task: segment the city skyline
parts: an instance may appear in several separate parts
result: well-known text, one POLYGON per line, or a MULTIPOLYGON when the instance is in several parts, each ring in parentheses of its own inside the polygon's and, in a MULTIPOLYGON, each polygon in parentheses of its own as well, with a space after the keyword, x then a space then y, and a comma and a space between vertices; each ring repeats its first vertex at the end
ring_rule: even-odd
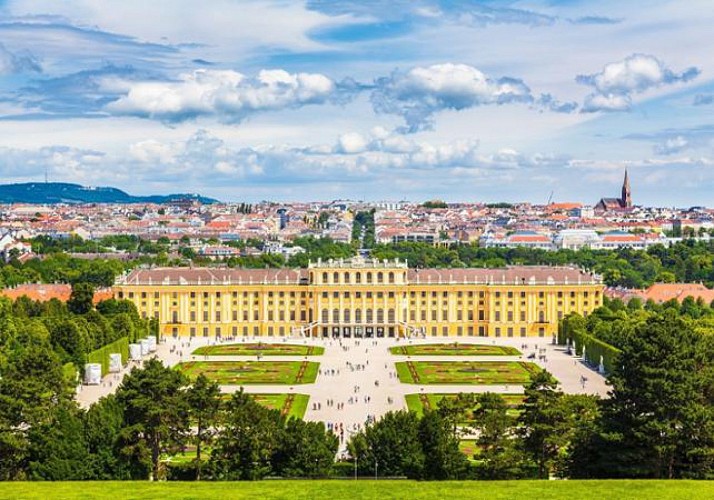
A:
POLYGON ((534 202, 579 201, 588 204, 618 193, 625 169, 629 171, 635 204, 663 206, 711 205, 710 189, 714 186, 714 83, 709 53, 714 41, 709 29, 714 14, 706 1, 657 1, 645 10, 632 2, 533 1, 529 2, 451 2, 431 0, 396 2, 217 2, 201 5, 190 2, 123 2, 120 8, 105 2, 58 2, 0 0, 0 168, 4 182, 53 181, 117 187, 136 195, 193 192, 225 201, 359 199, 534 202))

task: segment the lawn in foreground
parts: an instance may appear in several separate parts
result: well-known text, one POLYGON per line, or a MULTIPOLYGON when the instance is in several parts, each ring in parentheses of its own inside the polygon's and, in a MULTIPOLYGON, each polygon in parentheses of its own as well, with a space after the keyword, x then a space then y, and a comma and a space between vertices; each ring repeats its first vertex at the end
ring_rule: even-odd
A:
MULTIPOLYGON (((437 409, 439 402, 443 399, 454 399, 459 395, 455 394, 433 393, 414 393, 405 395, 405 398, 408 410, 413 412, 421 417, 426 409, 437 409)), ((523 402, 523 395, 517 394, 501 394, 509 408, 506 412, 512 416, 517 416, 519 412, 516 408, 523 402)), ((470 419, 463 423, 468 424, 470 419)))
POLYGON ((480 362, 446 361, 442 362, 430 361, 409 361, 395 363, 398 376, 402 383, 423 384, 456 384, 479 385, 523 385, 529 383, 531 374, 541 370, 534 363, 522 362, 480 362))
POLYGON ((240 343, 203 346, 193 351, 192 355, 211 356, 228 356, 232 355, 239 356, 301 356, 322 355, 324 352, 324 347, 316 346, 291 344, 269 343, 259 343, 240 343))
POLYGON ((519 350, 513 347, 508 346, 477 344, 468 344, 456 343, 428 344, 399 346, 390 348, 391 353, 397 355, 452 355, 475 356, 517 356, 521 354, 519 350))
POLYGON ((279 384, 303 384, 314 383, 317 376, 319 363, 303 361, 243 361, 239 362, 233 361, 192 361, 179 364, 177 368, 192 379, 202 373, 210 379, 222 385, 279 384))
POLYGON ((281 480, 236 482, 166 482, 152 483, 147 481, 95 482, 8 482, 0 485, 0 499, 18 499, 43 500, 49 498, 75 499, 102 498, 129 500, 140 499, 180 499, 225 500, 234 498, 265 499, 289 499, 332 500, 348 498, 353 499, 405 499, 418 500, 434 498, 508 500, 516 498, 546 500, 602 500, 607 499, 650 500, 671 499, 695 500, 711 498, 714 481, 645 481, 623 480, 593 481, 448 481, 421 482, 405 480, 346 480, 281 480))

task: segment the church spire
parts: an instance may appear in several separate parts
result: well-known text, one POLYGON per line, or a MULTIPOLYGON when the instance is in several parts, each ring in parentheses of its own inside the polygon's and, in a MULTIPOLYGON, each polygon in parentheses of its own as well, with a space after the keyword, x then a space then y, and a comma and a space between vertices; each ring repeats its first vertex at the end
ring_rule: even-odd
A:
POLYGON ((627 168, 625 172, 624 179, 621 194, 621 203, 624 208, 632 208, 632 198, 627 168))

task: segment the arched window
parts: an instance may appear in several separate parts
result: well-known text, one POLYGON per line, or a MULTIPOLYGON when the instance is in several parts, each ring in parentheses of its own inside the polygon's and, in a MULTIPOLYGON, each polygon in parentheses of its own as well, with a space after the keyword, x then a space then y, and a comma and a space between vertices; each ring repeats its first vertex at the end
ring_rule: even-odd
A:
POLYGON ((345 272, 343 276, 344 276, 344 283, 350 283, 350 276, 349 272, 345 272))
POLYGON ((373 321, 373 310, 371 309, 367 309, 366 312, 366 322, 368 323, 372 323, 373 321))
POLYGON ((323 272, 322 275, 322 283, 325 284, 328 282, 328 274, 327 272, 323 272))
POLYGON ((339 274, 338 272, 334 272, 333 275, 333 283, 335 284, 339 283, 339 274))
POLYGON ((377 283, 383 283, 383 274, 382 272, 378 272, 377 275, 377 283))
POLYGON ((539 323, 544 323, 545 321, 545 313, 542 311, 540 311, 539 314, 539 323))
POLYGON ((393 272, 389 272, 388 277, 389 283, 394 283, 395 281, 395 276, 393 272))
POLYGON ((329 312, 327 309, 323 309, 321 313, 321 322, 324 324, 329 323, 329 312))
POLYGON ((396 321, 395 314, 395 310, 393 309, 389 309, 388 312, 388 321, 389 323, 393 323, 396 321))
POLYGON ((384 321, 384 310, 380 308, 381 309, 377 309, 377 323, 383 323, 384 321))
POLYGON ((356 309, 355 312, 355 322, 357 323, 361 323, 362 321, 362 310, 360 309, 356 309))
POLYGON ((355 275, 356 283, 361 283, 361 272, 356 272, 355 275))
POLYGON ((366 280, 368 284, 371 284, 372 282, 372 274, 371 272, 367 272, 366 275, 367 280, 366 280))
POLYGON ((340 321, 340 313, 339 309, 333 309, 333 323, 339 323, 340 321))
POLYGON ((346 323, 350 323, 351 321, 351 314, 350 309, 344 309, 343 314, 344 322, 346 323))

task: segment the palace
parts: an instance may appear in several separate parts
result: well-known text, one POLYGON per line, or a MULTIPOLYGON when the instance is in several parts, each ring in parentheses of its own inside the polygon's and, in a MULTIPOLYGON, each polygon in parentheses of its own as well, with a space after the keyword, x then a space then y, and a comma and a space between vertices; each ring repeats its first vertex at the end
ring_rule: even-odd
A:
POLYGON ((603 285, 599 277, 571 267, 521 266, 496 268, 409 269, 406 262, 356 258, 349 260, 311 262, 307 269, 156 268, 135 270, 117 280, 114 289, 115 298, 132 300, 143 317, 158 318, 161 335, 221 337, 256 336, 384 337, 407 336, 459 336, 504 337, 551 336, 556 334, 558 321, 572 311, 586 315, 602 304, 603 285))

